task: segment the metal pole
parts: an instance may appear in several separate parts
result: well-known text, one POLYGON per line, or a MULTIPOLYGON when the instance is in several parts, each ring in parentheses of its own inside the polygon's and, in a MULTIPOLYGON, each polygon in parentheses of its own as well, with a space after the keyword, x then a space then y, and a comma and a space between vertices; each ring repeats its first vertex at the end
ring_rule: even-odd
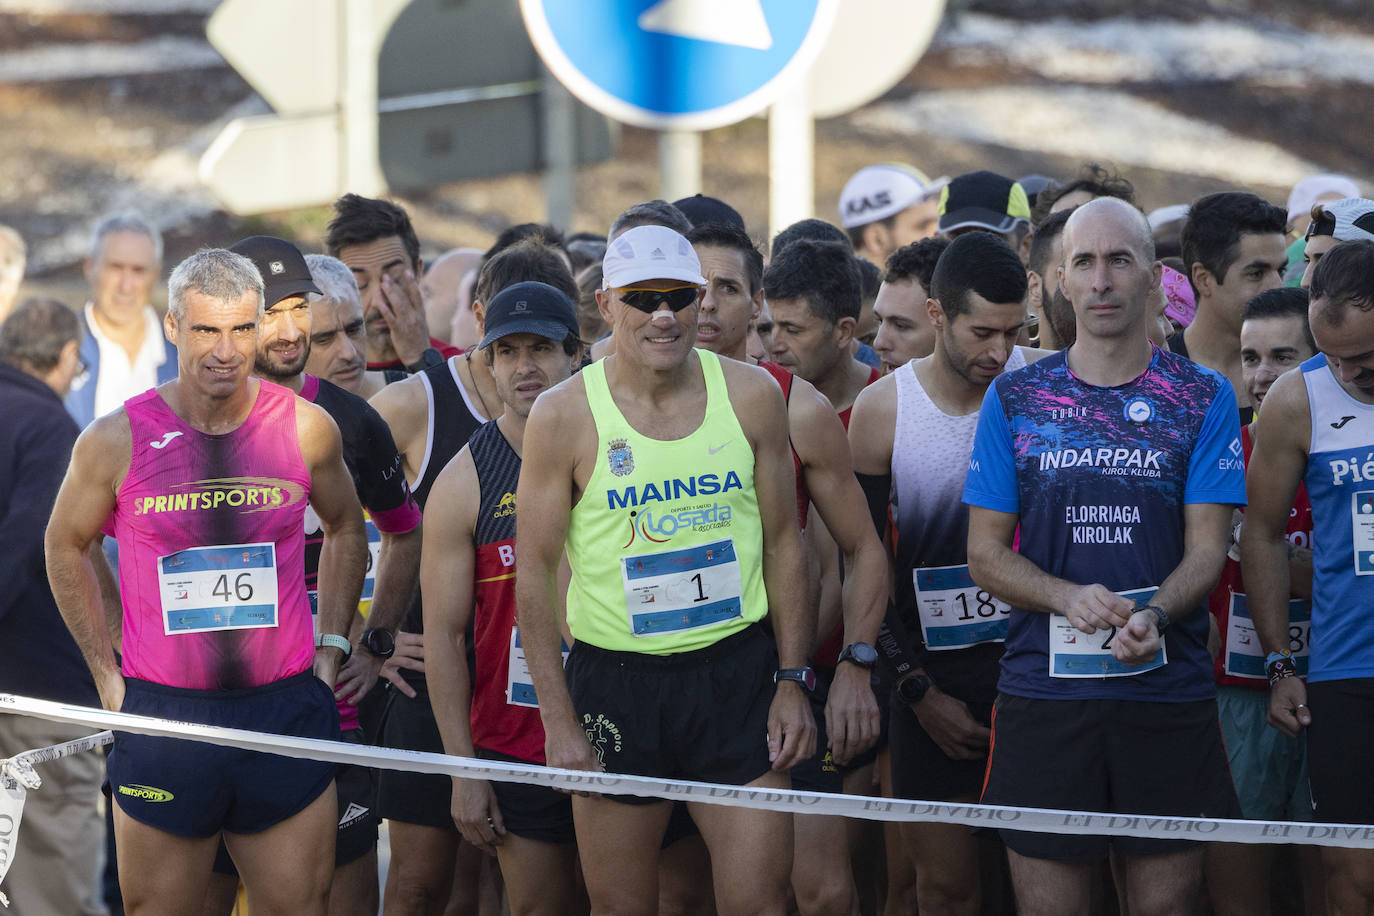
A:
POLYGON ((378 196, 386 186, 379 163, 378 69, 375 64, 378 46, 373 0, 341 0, 341 58, 343 97, 340 101, 344 135, 343 144, 342 192, 349 191, 367 196, 378 196))
POLYGON ((700 132, 670 130, 659 132, 660 176, 660 198, 671 201, 696 194, 702 190, 702 142, 700 132))
POLYGON ((769 109, 770 212, 769 235, 773 234, 799 220, 811 217, 814 213, 814 124, 811 112, 808 80, 803 78, 796 81, 769 109))
POLYGON ((543 158, 545 164, 544 185, 548 223, 570 232, 575 200, 576 123, 572 95, 545 69, 541 99, 543 158))

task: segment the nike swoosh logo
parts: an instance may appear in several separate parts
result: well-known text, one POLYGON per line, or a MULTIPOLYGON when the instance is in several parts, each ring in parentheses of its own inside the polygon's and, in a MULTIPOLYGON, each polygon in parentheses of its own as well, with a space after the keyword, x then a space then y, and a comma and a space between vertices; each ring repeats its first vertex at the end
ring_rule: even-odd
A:
POLYGON ((1347 423, 1355 418, 1355 416, 1343 416, 1339 422, 1334 422, 1330 424, 1331 427, 1338 430, 1343 428, 1347 423))
POLYGON ((149 443, 152 448, 160 450, 165 447, 175 438, 183 434, 179 431, 173 431, 165 433, 161 441, 155 441, 149 443))
POLYGON ((727 442, 713 448, 708 446, 708 455, 715 455, 729 445, 734 440, 728 440, 727 442))

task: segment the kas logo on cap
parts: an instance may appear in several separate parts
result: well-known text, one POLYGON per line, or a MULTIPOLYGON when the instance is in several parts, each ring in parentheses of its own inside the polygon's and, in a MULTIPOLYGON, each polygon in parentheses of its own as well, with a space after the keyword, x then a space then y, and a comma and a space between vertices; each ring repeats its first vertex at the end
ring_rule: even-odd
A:
POLYGON ((849 202, 846 207, 846 215, 857 217, 870 210, 878 210, 890 206, 892 202, 890 194, 886 191, 879 191, 872 198, 866 197, 861 197, 849 202))
POLYGON ((279 275, 284 273, 285 269, 283 263, 278 260, 276 261, 272 261, 268 263, 269 272, 273 275, 279 275))

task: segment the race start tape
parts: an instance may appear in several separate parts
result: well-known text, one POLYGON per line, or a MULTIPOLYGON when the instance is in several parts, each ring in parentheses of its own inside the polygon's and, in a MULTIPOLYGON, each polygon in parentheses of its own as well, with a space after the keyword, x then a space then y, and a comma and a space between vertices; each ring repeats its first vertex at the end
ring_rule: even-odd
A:
MULTIPOLYGON (((41 780, 33 768, 35 764, 41 764, 97 748, 112 742, 113 736, 109 730, 56 745, 32 750, 0 761, 0 883, 4 879, 17 847, 17 838, 27 791, 41 788, 41 780)), ((0 893, 0 905, 8 907, 8 900, 0 893)))
POLYGON ((1255 844, 1289 843, 1374 849, 1374 826, 1119 814, 1054 809, 902 800, 782 789, 755 788, 492 761, 195 724, 0 694, 0 713, 20 713, 51 720, 153 736, 187 739, 287 756, 395 770, 528 784, 582 792, 641 796, 792 813, 847 816, 862 819, 903 822, 935 822, 1059 834, 1144 837, 1255 844))

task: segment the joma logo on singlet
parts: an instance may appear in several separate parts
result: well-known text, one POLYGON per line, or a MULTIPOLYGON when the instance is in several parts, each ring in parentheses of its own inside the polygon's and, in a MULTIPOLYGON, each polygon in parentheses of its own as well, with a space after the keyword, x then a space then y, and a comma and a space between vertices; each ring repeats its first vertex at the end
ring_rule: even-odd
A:
POLYGON ((733 489, 744 489, 735 471, 728 471, 723 480, 719 474, 706 474, 690 477, 685 480, 678 478, 667 479, 661 482, 652 482, 639 486, 632 485, 620 490, 607 489, 608 506, 611 510, 636 507, 653 502, 664 502, 687 498, 727 493, 733 489))

